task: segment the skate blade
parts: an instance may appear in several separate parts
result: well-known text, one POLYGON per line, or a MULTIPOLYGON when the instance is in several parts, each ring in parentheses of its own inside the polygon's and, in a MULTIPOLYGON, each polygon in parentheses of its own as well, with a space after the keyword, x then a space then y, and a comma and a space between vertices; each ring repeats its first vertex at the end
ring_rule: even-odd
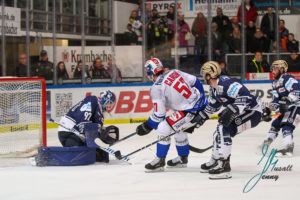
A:
POLYGON ((232 178, 231 173, 229 172, 224 172, 226 173, 216 174, 211 174, 209 177, 209 179, 215 180, 222 179, 228 179, 232 178))
POLYGON ((210 170, 201 169, 200 167, 200 173, 208 173, 209 171, 210 170))
POLYGON ((151 173, 162 172, 164 171, 164 167, 158 167, 160 168, 152 169, 145 169, 146 174, 147 173, 151 173))
POLYGON ((293 154, 289 152, 285 154, 280 153, 282 152, 277 152, 275 155, 275 157, 282 158, 288 158, 293 157, 293 154))
POLYGON ((187 164, 177 164, 179 165, 171 166, 168 165, 167 168, 186 168, 187 166, 187 164))

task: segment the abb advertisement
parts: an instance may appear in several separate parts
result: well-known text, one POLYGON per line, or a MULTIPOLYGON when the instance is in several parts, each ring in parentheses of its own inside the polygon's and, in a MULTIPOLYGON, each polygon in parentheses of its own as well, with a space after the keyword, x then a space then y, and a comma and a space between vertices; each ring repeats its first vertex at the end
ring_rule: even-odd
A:
MULTIPOLYGON (((125 86, 111 87, 88 87, 84 88, 80 87, 68 88, 61 88, 49 89, 51 93, 51 98, 50 102, 51 110, 51 117, 58 121, 66 112, 74 105, 88 95, 94 95, 99 96, 99 92, 106 90, 110 90, 115 94, 117 99, 115 104, 108 114, 105 114, 106 123, 127 123, 140 122, 147 119, 152 112, 152 103, 150 95, 151 84, 142 84, 139 86, 130 86, 130 83, 125 86)), ((249 89, 251 93, 259 97, 263 101, 263 106, 267 106, 272 99, 272 94, 271 83, 246 83, 245 86, 249 89)), ((204 84, 205 93, 207 97, 208 94, 208 86, 204 84)))

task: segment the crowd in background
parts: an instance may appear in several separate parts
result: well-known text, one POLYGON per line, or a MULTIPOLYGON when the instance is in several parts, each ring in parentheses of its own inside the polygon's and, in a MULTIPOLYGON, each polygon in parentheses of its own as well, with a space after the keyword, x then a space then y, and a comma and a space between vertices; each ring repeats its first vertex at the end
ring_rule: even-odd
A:
MULTIPOLYGON (((224 14, 221 8, 216 8, 216 15, 212 17, 211 30, 208 29, 208 20, 202 12, 197 13, 197 15, 194 19, 191 27, 186 23, 184 15, 179 12, 177 25, 178 41, 179 47, 187 47, 193 35, 194 40, 193 51, 193 56, 197 58, 200 64, 206 61, 208 52, 208 32, 210 31, 213 60, 217 61, 225 67, 224 55, 228 53, 241 53, 242 49, 242 33, 241 29, 242 15, 242 8, 240 5, 236 16, 230 18, 224 14)), ((157 9, 147 10, 146 15, 147 22, 143 22, 142 15, 142 3, 134 10, 132 10, 128 20, 127 29, 124 33, 124 39, 127 45, 142 45, 142 30, 146 27, 148 57, 152 56, 154 50, 157 54, 160 50, 163 54, 171 54, 170 49, 175 43, 175 16, 174 7, 170 7, 166 15, 161 16, 157 9), (169 46, 169 49, 161 48, 163 46, 169 46)), ((270 63, 263 59, 263 53, 272 53, 276 52, 276 39, 275 34, 276 30, 276 16, 272 7, 268 7, 266 12, 261 19, 260 26, 256 26, 258 14, 255 6, 251 0, 245 0, 245 26, 246 52, 254 54, 252 58, 248 60, 246 72, 268 72, 270 68, 270 63)), ((289 32, 283 19, 278 19, 280 38, 279 51, 290 53, 288 58, 286 59, 289 65, 289 71, 299 72, 300 60, 299 53, 299 41, 295 39, 294 34, 289 32)), ((101 58, 96 58, 91 66, 87 66, 84 78, 105 79, 116 78, 120 80, 122 77, 120 70, 113 63, 111 58, 109 58, 107 64, 103 65, 101 58)), ((53 63, 48 60, 47 51, 43 50, 40 53, 40 59, 37 63, 33 63, 31 69, 31 75, 45 77, 46 80, 53 80, 53 63)), ((67 72, 64 61, 58 61, 57 68, 57 80, 64 80, 72 78, 81 80, 82 62, 78 62, 76 67, 71 72, 67 72)), ((19 57, 19 63, 15 68, 15 75, 19 77, 23 77, 27 76, 27 61, 26 54, 20 52, 19 57)))

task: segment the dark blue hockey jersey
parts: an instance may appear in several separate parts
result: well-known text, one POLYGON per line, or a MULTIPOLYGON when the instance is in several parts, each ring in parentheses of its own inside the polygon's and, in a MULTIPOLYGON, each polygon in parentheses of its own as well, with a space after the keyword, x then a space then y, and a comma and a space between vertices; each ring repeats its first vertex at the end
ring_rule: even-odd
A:
POLYGON ((216 89, 215 89, 211 86, 210 85, 209 93, 208 104, 205 109, 205 112, 210 115, 217 111, 223 106, 225 107, 230 104, 234 104, 238 106, 239 110, 240 114, 241 113, 245 110, 256 110, 260 112, 262 112, 260 104, 261 104, 259 98, 251 94, 247 88, 241 83, 241 81, 235 78, 230 78, 226 76, 221 76, 218 80, 216 89))
POLYGON ((65 118, 66 118, 73 122, 75 126, 73 127, 76 129, 81 133, 83 132, 84 123, 97 123, 101 125, 99 126, 103 126, 104 116, 103 118, 102 110, 101 106, 98 100, 98 97, 94 96, 87 96, 87 97, 72 107, 65 116, 65 118))
POLYGON ((296 106, 300 106, 300 85, 298 81, 291 75, 287 74, 283 74, 279 79, 280 80, 274 80, 274 81, 272 85, 273 92, 272 90, 273 95, 273 99, 270 105, 275 107, 276 110, 279 106, 279 100, 281 100, 283 96, 284 97, 289 97, 292 101, 292 105, 296 106))

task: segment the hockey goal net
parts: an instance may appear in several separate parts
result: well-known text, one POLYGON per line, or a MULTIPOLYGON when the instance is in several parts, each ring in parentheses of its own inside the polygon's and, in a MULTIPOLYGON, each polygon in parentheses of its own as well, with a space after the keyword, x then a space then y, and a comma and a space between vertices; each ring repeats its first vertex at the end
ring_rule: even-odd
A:
POLYGON ((34 155, 37 152, 37 148, 41 146, 46 146, 46 87, 44 78, 40 78, 0 78, 0 157, 25 157, 34 155))

